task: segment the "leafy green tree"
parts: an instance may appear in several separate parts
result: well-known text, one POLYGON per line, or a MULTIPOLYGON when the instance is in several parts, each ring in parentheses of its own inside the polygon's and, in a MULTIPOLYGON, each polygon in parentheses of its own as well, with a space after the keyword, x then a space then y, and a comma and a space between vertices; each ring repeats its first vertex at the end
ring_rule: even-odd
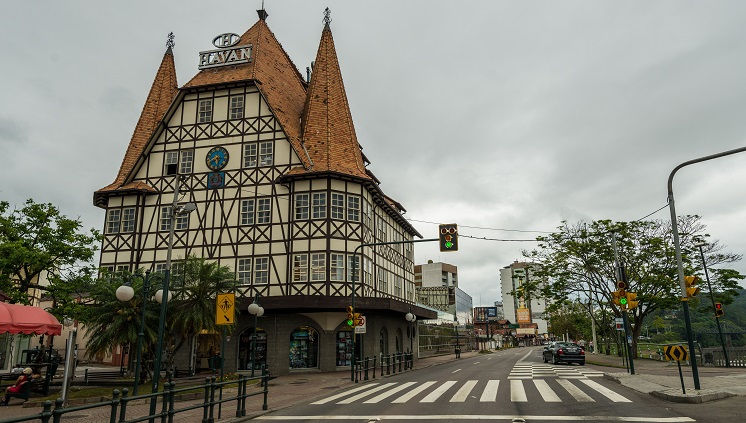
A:
POLYGON ((174 353, 180 349, 186 341, 192 339, 202 331, 215 332, 219 329, 216 323, 216 298, 218 293, 233 293, 237 284, 234 274, 228 266, 221 266, 216 262, 209 262, 205 258, 190 256, 183 263, 183 269, 180 275, 174 278, 172 286, 173 292, 173 300, 169 302, 168 323, 172 333, 178 337, 178 342, 174 349, 174 353))
MULTIPOLYGON (((570 293, 579 293, 595 302, 598 307, 611 309, 616 316, 621 316, 621 310, 612 300, 612 292, 617 289, 618 274, 612 242, 612 234, 617 234, 618 257, 625 267, 628 280, 627 291, 638 293, 639 306, 629 311, 635 345, 642 330, 644 318, 657 310, 679 308, 681 294, 670 223, 662 220, 623 222, 613 222, 609 220, 600 220, 587 224, 583 222, 572 224, 565 222, 558 228, 558 232, 536 238, 540 243, 537 249, 523 252, 538 268, 533 272, 538 281, 533 289, 541 292, 541 296, 554 303, 559 303, 567 298, 570 293)), ((701 268, 701 260, 695 242, 708 236, 699 216, 681 216, 678 222, 683 263, 686 275, 697 274, 701 268)), ((725 268, 712 271, 713 290, 719 293, 724 302, 736 294, 737 282, 745 277, 730 269, 725 268)), ((725 265, 741 260, 741 255, 722 252, 722 246, 716 241, 711 240, 705 252, 708 267, 725 265)))
POLYGON ((99 232, 93 229, 87 234, 81 231, 82 223, 78 220, 70 219, 60 213, 59 209, 51 204, 36 203, 30 198, 21 209, 11 209, 9 203, 4 201, 0 202, 0 289, 12 298, 13 302, 28 303, 27 290, 36 284, 44 271, 58 280, 64 281, 78 278, 81 270, 90 266, 100 238, 99 232))

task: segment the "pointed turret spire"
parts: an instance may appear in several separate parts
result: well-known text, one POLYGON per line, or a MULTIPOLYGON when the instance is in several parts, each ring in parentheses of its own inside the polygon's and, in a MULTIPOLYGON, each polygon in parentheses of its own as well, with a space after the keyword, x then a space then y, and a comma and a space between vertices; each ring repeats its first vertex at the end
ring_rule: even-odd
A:
POLYGON ((308 171, 319 172, 332 171, 367 179, 371 179, 365 168, 360 147, 358 143, 340 69, 330 26, 330 11, 327 7, 324 13, 324 26, 306 99, 302 122, 302 135, 304 145, 308 151, 314 167, 308 171))
POLYGON ((117 176, 112 184, 99 190, 94 193, 94 204, 100 207, 106 207, 108 194, 119 189, 133 189, 154 190, 141 183, 135 184, 136 186, 126 186, 126 181, 151 136, 164 116, 178 92, 176 73, 173 52, 173 33, 169 33, 166 50, 142 110, 117 176))

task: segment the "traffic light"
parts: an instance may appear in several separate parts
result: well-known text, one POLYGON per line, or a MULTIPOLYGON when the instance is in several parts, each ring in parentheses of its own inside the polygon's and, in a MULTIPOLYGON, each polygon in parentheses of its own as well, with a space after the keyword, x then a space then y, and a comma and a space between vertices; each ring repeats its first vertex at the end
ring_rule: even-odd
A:
POLYGON ((352 306, 348 306, 347 309, 347 325, 349 326, 353 326, 354 324, 354 309, 352 306))
POLYGON ((626 308, 629 310, 634 308, 638 306, 637 295, 637 293, 631 292, 626 292, 625 296, 626 304, 626 308))
POLYGON ((439 227, 439 243, 441 252, 456 251, 458 250, 458 233, 457 224, 440 224, 439 227))
POLYGON ((625 291, 627 287, 627 286, 626 282, 622 281, 618 281, 617 283, 617 287, 619 291, 625 291))
POLYGON ((354 313, 353 321, 353 325, 351 326, 362 326, 362 317, 361 313, 354 313))
POLYGON ((724 310, 721 303, 717 302, 716 304, 715 302, 715 313, 717 318, 722 317, 724 314, 724 310))
POLYGON ((622 292, 620 291, 614 291, 610 294, 612 294, 612 301, 615 305, 620 306, 621 304, 622 292))
POLYGON ((700 291, 700 287, 696 286, 700 279, 696 276, 685 276, 686 297, 690 298, 696 296, 700 291))

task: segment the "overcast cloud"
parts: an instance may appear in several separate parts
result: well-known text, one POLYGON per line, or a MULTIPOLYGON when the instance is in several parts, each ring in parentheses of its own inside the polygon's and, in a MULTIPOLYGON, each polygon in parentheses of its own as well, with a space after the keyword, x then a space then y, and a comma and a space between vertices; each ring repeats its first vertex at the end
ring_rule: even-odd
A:
MULTIPOLYGON (((358 137, 384 192, 404 204, 409 218, 426 239, 436 237, 437 226, 426 222, 459 223, 461 235, 505 239, 532 239, 542 231, 552 231, 564 220, 637 220, 665 205, 667 176, 680 162, 746 146, 746 2, 740 1, 367 1, 265 0, 269 25, 302 74, 315 56, 321 34, 324 7, 332 8, 332 30, 358 137)), ((0 169, 0 199, 19 205, 28 198, 57 205, 68 217, 80 217, 86 227, 103 228, 104 212, 92 205, 93 191, 113 182, 163 53, 168 32, 175 32, 175 59, 180 87, 197 72, 198 52, 212 48, 211 38, 225 32, 242 33, 256 22, 261 1, 140 0, 124 2, 38 0, 31 2, 5 2, 0 17, 1 76, 0 81, 0 147, 4 161, 0 169)), ((746 153, 683 168, 673 181, 678 214, 701 214, 710 234, 738 254, 746 253, 746 153)), ((536 242, 499 242, 461 238, 458 253, 439 253, 435 244, 416 244, 416 262, 443 261, 459 266, 460 286, 473 297, 475 305, 488 305, 500 298, 499 269, 521 258, 521 249, 532 248, 536 242)), ((652 218, 669 219, 667 207, 652 218)), ((745 262, 735 267, 746 274, 745 262)))

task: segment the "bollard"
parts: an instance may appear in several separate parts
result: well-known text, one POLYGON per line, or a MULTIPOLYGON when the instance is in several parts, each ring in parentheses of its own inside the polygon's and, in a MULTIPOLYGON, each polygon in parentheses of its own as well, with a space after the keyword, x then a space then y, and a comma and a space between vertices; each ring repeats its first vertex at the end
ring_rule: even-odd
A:
POLYGON ((376 364, 377 357, 374 356, 373 359, 373 379, 377 378, 376 377, 376 370, 377 362, 376 364))
POLYGON ((263 375, 263 382, 264 386, 263 395, 263 403, 262 410, 266 410, 268 409, 268 405, 267 401, 268 397, 268 387, 269 373, 266 367, 262 369, 263 375))

